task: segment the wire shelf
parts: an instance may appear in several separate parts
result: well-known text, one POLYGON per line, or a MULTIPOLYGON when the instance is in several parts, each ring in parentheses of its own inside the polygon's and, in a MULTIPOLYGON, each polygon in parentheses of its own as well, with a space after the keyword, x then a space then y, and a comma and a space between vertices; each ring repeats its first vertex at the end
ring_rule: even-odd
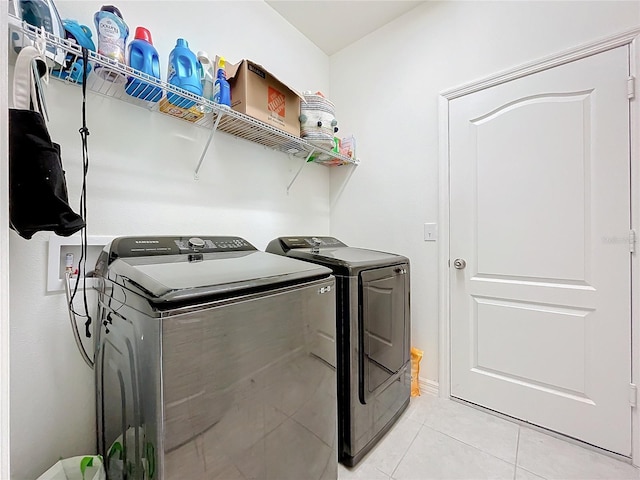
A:
MULTIPOLYGON (((211 129, 211 135, 217 130, 286 154, 329 166, 346 165, 357 165, 359 160, 336 153, 271 126, 254 118, 208 100, 94 52, 88 51, 88 62, 87 89, 99 95, 115 99, 188 122, 196 126, 211 129)), ((73 41, 64 39, 24 22, 13 15, 9 15, 10 54, 15 54, 24 46, 31 45, 41 37, 46 43, 50 77, 80 87, 83 79, 83 55, 81 47, 73 41)), ((210 137, 196 169, 197 175, 211 140, 210 137)))

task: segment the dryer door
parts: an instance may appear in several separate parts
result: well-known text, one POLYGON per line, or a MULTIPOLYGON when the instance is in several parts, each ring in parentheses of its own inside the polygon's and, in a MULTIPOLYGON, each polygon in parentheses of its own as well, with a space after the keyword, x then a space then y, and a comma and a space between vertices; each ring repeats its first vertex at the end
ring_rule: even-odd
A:
POLYGON ((375 394, 378 389, 382 390, 395 379, 398 373, 409 360, 409 264, 401 264, 361 272, 360 277, 360 344, 360 400, 364 403, 375 394))

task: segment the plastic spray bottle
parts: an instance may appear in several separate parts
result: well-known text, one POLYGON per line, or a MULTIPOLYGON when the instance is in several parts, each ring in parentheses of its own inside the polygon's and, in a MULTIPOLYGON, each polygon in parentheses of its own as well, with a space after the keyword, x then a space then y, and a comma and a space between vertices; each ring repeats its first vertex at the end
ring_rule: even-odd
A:
POLYGON ((217 75, 214 86, 214 102, 224 105, 231 106, 231 101, 230 86, 226 78, 225 63, 224 57, 220 57, 217 68, 217 75))

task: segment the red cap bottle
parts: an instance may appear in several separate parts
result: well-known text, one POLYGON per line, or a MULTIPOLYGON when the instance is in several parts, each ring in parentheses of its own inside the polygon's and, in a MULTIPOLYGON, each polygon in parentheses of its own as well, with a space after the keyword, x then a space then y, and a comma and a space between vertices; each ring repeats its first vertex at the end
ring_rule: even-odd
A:
POLYGON ((152 40, 150 32, 146 28, 139 26, 138 26, 135 31, 135 39, 139 40, 143 40, 151 44, 152 44, 152 40))

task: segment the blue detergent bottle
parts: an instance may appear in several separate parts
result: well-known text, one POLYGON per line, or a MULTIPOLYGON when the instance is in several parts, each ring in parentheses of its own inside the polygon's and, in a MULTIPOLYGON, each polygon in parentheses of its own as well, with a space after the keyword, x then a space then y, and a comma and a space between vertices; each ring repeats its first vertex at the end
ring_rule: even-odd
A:
MULTIPOLYGON (((196 56, 188 47, 187 41, 178 37, 175 48, 170 52, 167 80, 169 84, 174 85, 198 96, 202 96, 202 85, 200 79, 200 70, 196 56)), ((174 105, 184 108, 189 108, 196 103, 192 100, 187 99, 177 94, 169 92, 167 96, 168 101, 174 105)))
MULTIPOLYGON (((159 56, 157 51, 153 45, 150 32, 145 27, 137 26, 134 40, 129 43, 128 50, 129 66, 139 71, 159 80, 160 76, 159 56)), ((125 92, 130 95, 151 102, 156 102, 160 100, 162 96, 162 88, 134 77, 128 77, 125 92)))
POLYGON ((218 62, 217 71, 217 77, 214 86, 214 102, 218 103, 218 104, 230 106, 231 102, 230 86, 226 78, 225 63, 226 63, 224 57, 221 57, 218 62))

